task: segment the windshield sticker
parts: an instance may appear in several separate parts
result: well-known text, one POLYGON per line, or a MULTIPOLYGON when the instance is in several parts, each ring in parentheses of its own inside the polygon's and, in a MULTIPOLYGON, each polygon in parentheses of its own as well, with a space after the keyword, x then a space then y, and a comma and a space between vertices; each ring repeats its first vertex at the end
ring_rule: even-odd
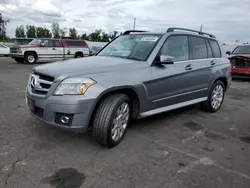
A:
POLYGON ((144 37, 140 40, 143 41, 157 41, 158 39, 158 37, 144 37))

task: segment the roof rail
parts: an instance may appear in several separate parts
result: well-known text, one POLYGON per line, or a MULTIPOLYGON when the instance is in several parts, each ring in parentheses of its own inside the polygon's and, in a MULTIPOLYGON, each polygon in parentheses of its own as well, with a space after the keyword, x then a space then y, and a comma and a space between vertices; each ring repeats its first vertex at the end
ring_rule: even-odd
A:
POLYGON ((75 38, 69 37, 61 37, 61 39, 73 39, 75 38))
POLYGON ((168 28, 167 32, 174 32, 175 30, 188 31, 198 33, 200 35, 207 35, 212 38, 216 38, 214 35, 200 31, 190 29, 182 28, 168 28))
POLYGON ((128 30, 124 32, 123 35, 125 35, 135 32, 146 32, 148 31, 138 30, 128 30))

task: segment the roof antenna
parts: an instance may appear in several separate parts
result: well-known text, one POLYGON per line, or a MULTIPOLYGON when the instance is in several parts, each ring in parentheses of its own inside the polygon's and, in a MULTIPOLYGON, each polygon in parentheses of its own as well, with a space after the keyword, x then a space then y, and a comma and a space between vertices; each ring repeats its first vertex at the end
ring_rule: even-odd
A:
POLYGON ((134 30, 135 30, 136 20, 136 18, 134 18, 133 29, 134 30))
POLYGON ((200 32, 202 32, 203 26, 201 23, 200 32))

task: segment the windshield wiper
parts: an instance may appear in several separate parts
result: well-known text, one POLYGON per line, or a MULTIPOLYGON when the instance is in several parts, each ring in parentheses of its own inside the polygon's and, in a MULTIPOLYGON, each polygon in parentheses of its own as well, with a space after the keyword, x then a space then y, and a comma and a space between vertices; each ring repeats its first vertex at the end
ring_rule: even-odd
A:
POLYGON ((130 55, 125 58, 127 59, 137 60, 140 61, 144 61, 144 60, 135 56, 131 55, 130 55))

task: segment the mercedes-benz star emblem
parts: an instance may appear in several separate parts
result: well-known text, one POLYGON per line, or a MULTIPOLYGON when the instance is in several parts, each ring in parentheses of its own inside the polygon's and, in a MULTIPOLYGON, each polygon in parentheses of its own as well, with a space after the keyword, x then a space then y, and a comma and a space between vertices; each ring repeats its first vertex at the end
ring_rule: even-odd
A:
POLYGON ((32 88, 37 87, 41 86, 40 85, 38 81, 38 79, 36 75, 32 75, 31 78, 30 84, 32 88))

